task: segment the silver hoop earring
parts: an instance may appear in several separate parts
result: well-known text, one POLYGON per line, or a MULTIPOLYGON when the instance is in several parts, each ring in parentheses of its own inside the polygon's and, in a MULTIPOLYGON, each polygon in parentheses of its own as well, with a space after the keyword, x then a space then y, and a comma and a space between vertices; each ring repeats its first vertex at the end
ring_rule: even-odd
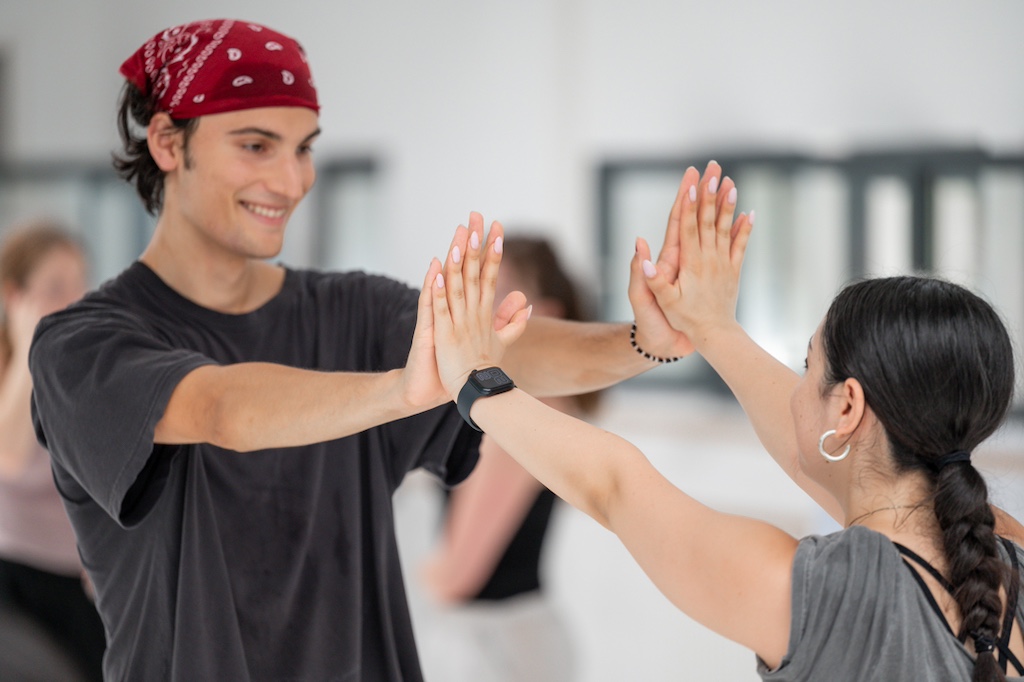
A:
POLYGON ((837 433, 835 429, 826 431, 820 438, 818 446, 819 452, 828 462, 839 462, 846 458, 850 452, 850 446, 848 443, 840 455, 833 455, 825 451, 824 447, 824 443, 827 438, 837 433))

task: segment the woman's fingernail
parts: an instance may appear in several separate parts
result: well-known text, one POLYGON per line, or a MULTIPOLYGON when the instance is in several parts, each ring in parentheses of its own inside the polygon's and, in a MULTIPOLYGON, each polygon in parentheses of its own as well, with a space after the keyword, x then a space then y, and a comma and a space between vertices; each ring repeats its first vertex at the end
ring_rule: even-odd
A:
POLYGON ((435 284, 437 288, 443 288, 444 286, 444 281, 443 277, 441 273, 437 273, 435 280, 435 284))
POLYGON ((695 185, 691 185, 688 191, 689 200, 692 202, 695 202, 697 197, 697 190, 695 185))
POLYGON ((479 248, 479 236, 475 231, 471 233, 470 244, 471 248, 475 250, 475 249, 479 248))
POLYGON ((737 200, 737 196, 738 192, 736 187, 733 187, 728 194, 728 201, 730 205, 735 205, 737 200))
POLYGON ((642 268, 645 275, 649 278, 653 278, 657 274, 657 270, 653 263, 649 260, 644 260, 642 263, 642 268))
POLYGON ((529 320, 532 315, 533 307, 532 303, 527 309, 527 320, 529 320))
POLYGON ((503 251, 503 237, 499 237, 495 240, 494 247, 494 252, 497 254, 501 254, 503 251))
POLYGON ((755 220, 755 211, 752 210, 749 215, 749 221, 751 225, 753 225, 755 220))
POLYGON ((716 194, 719 184, 719 180, 717 176, 713 176, 710 180, 708 184, 708 190, 710 194, 716 194))
POLYGON ((451 253, 452 262, 458 264, 460 261, 461 256, 460 251, 458 246, 454 246, 451 253))

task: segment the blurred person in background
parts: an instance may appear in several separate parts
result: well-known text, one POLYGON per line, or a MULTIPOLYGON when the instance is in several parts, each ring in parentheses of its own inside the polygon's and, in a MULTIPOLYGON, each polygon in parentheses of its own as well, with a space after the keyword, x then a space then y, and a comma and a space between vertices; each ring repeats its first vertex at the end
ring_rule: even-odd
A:
MULTIPOLYGON (((455 682, 565 682, 571 679, 573 667, 571 637, 542 588, 540 570, 542 552, 556 497, 486 435, 480 445, 480 460, 473 473, 447 496, 443 529, 437 548, 421 572, 427 593, 441 606, 420 631, 422 658, 427 679, 455 682)), ((533 316, 588 320, 579 292, 548 240, 536 236, 506 237, 494 300, 500 301, 513 291, 521 291, 533 305, 533 316)), ((599 392, 575 396, 543 399, 544 403, 564 413, 583 418, 592 415, 598 406, 599 392)))
MULTIPOLYGON (((40 221, 13 229, 0 246, 0 293, 3 305, 3 318, 0 330, 0 599, 4 608, 36 626, 75 661, 87 680, 100 680, 105 639, 102 624, 88 593, 73 530, 55 485, 48 452, 37 443, 30 412, 32 385, 27 356, 35 328, 42 317, 62 309, 80 298, 86 290, 86 261, 80 244, 67 232, 55 223, 40 221)), ((7 655, 18 656, 23 649, 19 647, 7 655)))

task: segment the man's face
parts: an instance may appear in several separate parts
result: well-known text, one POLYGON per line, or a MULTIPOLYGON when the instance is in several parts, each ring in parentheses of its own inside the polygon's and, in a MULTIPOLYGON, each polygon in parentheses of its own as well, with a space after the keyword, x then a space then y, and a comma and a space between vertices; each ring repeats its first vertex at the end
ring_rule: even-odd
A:
POLYGON ((249 258, 271 258, 280 252, 287 222, 295 208, 314 183, 315 175, 310 146, 319 133, 317 113, 303 107, 271 107, 203 116, 188 141, 187 163, 180 163, 165 179, 166 195, 162 220, 167 219, 178 229, 186 230, 195 248, 219 250, 231 255, 249 258))

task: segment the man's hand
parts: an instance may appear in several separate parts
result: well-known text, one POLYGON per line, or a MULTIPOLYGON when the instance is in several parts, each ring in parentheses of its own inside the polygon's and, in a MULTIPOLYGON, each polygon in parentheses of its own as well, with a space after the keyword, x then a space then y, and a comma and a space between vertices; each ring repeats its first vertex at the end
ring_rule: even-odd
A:
POLYGON ((433 303, 431 293, 432 282, 440 268, 435 268, 436 258, 425 279, 418 299, 417 318, 411 347, 405 368, 402 373, 402 398, 412 408, 423 406, 436 406, 446 403, 448 398, 440 379, 435 356, 433 318, 433 303))

